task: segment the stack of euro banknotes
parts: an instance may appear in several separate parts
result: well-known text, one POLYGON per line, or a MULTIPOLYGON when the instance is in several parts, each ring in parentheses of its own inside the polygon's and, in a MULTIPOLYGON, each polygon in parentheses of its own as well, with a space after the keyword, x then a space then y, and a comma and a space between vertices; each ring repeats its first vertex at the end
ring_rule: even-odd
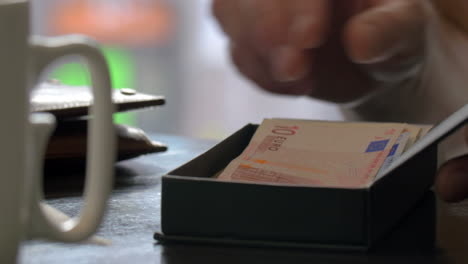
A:
POLYGON ((236 158, 217 176, 219 180, 228 181, 267 183, 345 188, 361 188, 370 186, 373 182, 382 177, 385 171, 396 159, 430 130, 431 126, 400 123, 342 122, 315 121, 288 119, 265 119, 257 129, 246 149, 236 158))

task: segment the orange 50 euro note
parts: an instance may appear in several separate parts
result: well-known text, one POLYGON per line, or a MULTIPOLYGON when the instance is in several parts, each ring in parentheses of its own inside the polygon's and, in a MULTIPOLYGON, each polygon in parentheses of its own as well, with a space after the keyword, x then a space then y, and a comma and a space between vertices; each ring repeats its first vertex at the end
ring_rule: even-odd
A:
POLYGON ((312 121, 288 119, 265 119, 258 128, 246 149, 224 169, 218 177, 219 180, 230 181, 291 184, 335 187, 358 188, 369 185, 378 174, 385 161, 387 167, 396 156, 400 154, 416 141, 422 130, 422 127, 399 123, 357 123, 312 121))

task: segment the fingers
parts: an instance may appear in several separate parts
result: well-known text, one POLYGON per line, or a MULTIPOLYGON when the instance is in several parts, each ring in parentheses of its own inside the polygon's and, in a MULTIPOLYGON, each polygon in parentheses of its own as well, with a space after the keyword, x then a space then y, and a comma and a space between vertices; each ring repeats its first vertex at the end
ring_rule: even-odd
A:
POLYGON ((273 85, 270 74, 266 71, 268 69, 264 60, 250 48, 242 45, 231 43, 230 48, 231 54, 231 58, 233 62, 237 68, 244 76, 258 84, 258 85, 267 89, 273 85))
MULTIPOLYGON (((308 94, 310 91, 310 85, 305 84, 292 81, 290 82, 277 82, 272 76, 268 62, 263 58, 254 52, 253 49, 247 47, 234 44, 231 44, 231 54, 233 62, 241 73, 249 79, 253 81, 261 87, 270 92, 275 93, 294 95, 299 95, 308 94)), ((293 71, 296 69, 288 69, 293 71)))
POLYGON ((306 52, 290 46, 282 46, 275 49, 270 62, 271 71, 271 75, 275 81, 286 83, 300 80, 306 76, 310 69, 310 61, 307 57, 306 52))
POLYGON ((235 63, 241 72, 267 90, 285 94, 296 94, 300 92, 326 100, 351 99, 372 90, 376 83, 390 80, 394 82, 416 72, 423 58, 424 14, 419 4, 421 0, 351 0, 347 1, 313 0, 213 0, 213 12, 235 48, 232 55, 235 63), (341 97, 344 87, 353 86, 348 92, 349 96, 341 97), (356 93, 357 87, 365 87, 356 93), (349 21, 349 17, 357 13, 349 21))
POLYGON ((325 42, 328 33, 330 29, 330 3, 326 0, 298 0, 294 1, 281 1, 286 4, 289 12, 288 24, 284 29, 286 32, 286 43, 279 43, 281 46, 275 48, 270 62, 271 63, 272 75, 275 80, 282 82, 291 82, 303 79, 312 68, 310 54, 307 50, 319 47, 325 42))
POLYGON ((286 41, 285 35, 287 31, 288 21, 288 6, 284 1, 274 0, 213 0, 213 12, 219 23, 232 42, 246 44, 260 52, 270 50, 274 47, 286 41))
POLYGON ((373 1, 377 3, 372 7, 351 19, 345 30, 344 37, 349 57, 355 62, 368 64, 373 63, 379 63, 388 60, 398 55, 398 61, 404 61, 405 57, 409 58, 417 54, 422 54, 422 43, 424 36, 425 18, 423 9, 419 0, 373 1))
POLYGON ((243 41, 249 42, 254 49, 261 53, 267 53, 278 46, 287 44, 288 27, 292 19, 289 15, 288 10, 288 5, 285 1, 275 0, 235 0, 239 4, 244 25, 243 29, 245 38, 243 41))
POLYGON ((316 47, 324 41, 328 28, 330 5, 328 0, 294 0, 290 1, 278 0, 213 0, 213 12, 223 29, 229 36, 231 40, 235 42, 244 41, 250 41, 253 47, 260 51, 273 48, 280 45, 291 45, 303 49, 316 47))
POLYGON ((241 12, 239 7, 237 1, 221 0, 212 0, 212 12, 219 24, 222 30, 231 38, 238 39, 242 34, 242 29, 243 25, 241 24, 239 20, 234 19, 232 14, 238 14, 241 12))
POLYGON ((331 12, 330 1, 324 0, 305 0, 301 1, 290 1, 290 8, 291 24, 289 25, 288 40, 292 46, 302 49, 306 49, 317 48, 325 41, 330 30, 330 20, 331 12))
POLYGON ((286 29, 286 43, 280 43, 283 45, 275 48, 273 56, 271 58, 271 66, 273 78, 278 81, 283 82, 291 82, 301 80, 310 72, 312 65, 308 50, 320 47, 325 41, 330 28, 330 12, 329 1, 325 0, 300 0, 289 2, 289 23, 286 29))
POLYGON ((462 200, 468 197, 468 156, 464 156, 449 161, 442 166, 439 170, 436 179, 436 183, 435 187, 437 192, 442 199, 448 202, 457 202, 462 200))
MULTIPOLYGON (((300 80, 305 77, 310 69, 310 60, 305 49, 313 48, 323 43, 326 38, 329 0, 294 0, 290 1, 278 0, 213 0, 213 11, 222 28, 230 38, 231 43, 238 47, 248 48, 250 50, 238 51, 233 57, 237 58, 237 67, 246 67, 244 63, 239 63, 239 57, 244 58, 248 55, 262 58, 263 66, 272 80, 281 83, 287 83, 300 80), (238 54, 243 52, 246 54, 238 54)), ((250 72, 249 78, 256 80, 265 78, 263 76, 253 77, 254 71, 247 69, 238 69, 242 72, 250 72)))

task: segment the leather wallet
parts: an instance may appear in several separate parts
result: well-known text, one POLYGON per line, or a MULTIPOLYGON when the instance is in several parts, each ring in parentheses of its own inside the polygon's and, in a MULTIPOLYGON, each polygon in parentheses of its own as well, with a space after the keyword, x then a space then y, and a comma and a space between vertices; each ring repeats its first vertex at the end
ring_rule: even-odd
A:
MULTIPOLYGON (((92 103, 92 94, 89 87, 83 86, 69 86, 60 84, 58 81, 49 81, 39 85, 33 90, 31 100, 31 108, 32 112, 48 112, 54 114, 57 119, 73 118, 86 116, 92 103)), ((118 112, 157 106, 165 104, 165 97, 139 93, 132 89, 123 88, 125 89, 114 90, 112 96, 118 112)))
MULTIPOLYGON (((72 86, 64 85, 55 80, 42 83, 33 90, 31 98, 31 108, 32 112, 47 112, 51 113, 55 116, 57 121, 56 128, 50 139, 46 153, 45 164, 45 170, 51 170, 58 168, 83 168, 86 160, 87 130, 88 120, 93 117, 88 116, 88 110, 92 103, 92 94, 89 87, 81 86, 72 86)), ((152 140, 148 137, 144 131, 138 128, 129 126, 116 124, 117 142, 117 161, 133 158, 145 154, 159 152, 167 150, 167 146, 160 142, 152 140)), ((112 99, 116 106, 116 111, 119 112, 153 107, 165 104, 165 97, 139 93, 132 89, 113 90, 112 99)))

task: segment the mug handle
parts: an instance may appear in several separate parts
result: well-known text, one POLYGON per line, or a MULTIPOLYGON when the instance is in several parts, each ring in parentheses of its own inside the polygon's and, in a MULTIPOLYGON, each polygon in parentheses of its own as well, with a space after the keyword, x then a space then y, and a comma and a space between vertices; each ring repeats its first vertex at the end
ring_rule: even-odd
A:
MULTIPOLYGON (((91 110, 92 117, 88 129, 86 179, 84 191, 84 202, 79 216, 65 221, 61 221, 55 218, 40 204, 44 197, 41 189, 43 177, 42 173, 43 159, 46 150, 48 138, 53 130, 55 120, 52 115, 44 113, 38 114, 31 114, 30 119, 33 134, 30 139, 35 150, 30 153, 35 156, 30 157, 32 171, 29 171, 29 179, 32 183, 33 193, 31 204, 31 211, 29 236, 45 238, 66 242, 75 242, 84 240, 95 233, 104 216, 107 200, 113 187, 113 165, 115 161, 115 133, 112 116, 114 110, 109 69, 105 59, 96 42, 85 36, 73 35, 68 35, 61 37, 41 37, 35 36, 30 39, 30 46, 32 61, 32 71, 34 75, 31 79, 35 84, 40 72, 51 63, 60 57, 72 55, 79 55, 84 58, 90 71, 94 101, 91 110)), ((68 92, 64 89, 64 93, 68 92)))

